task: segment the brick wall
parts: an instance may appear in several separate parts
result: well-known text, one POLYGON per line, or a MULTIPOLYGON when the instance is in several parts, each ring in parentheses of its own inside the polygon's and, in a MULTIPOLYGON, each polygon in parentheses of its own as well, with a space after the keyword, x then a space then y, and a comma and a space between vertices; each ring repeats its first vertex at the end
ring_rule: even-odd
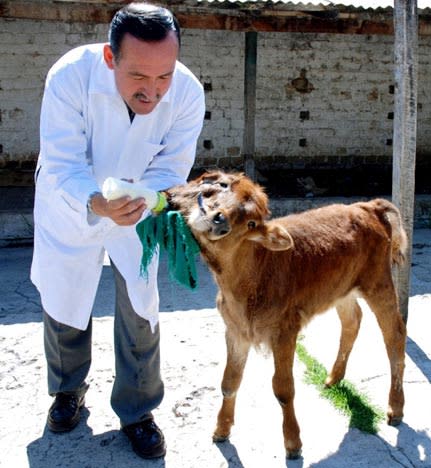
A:
MULTIPOLYGON (((359 163, 384 164, 390 161, 392 153, 393 71, 393 36, 384 36, 277 33, 258 33, 256 128, 256 155, 259 165, 273 166, 333 165, 359 163)), ((57 58, 72 47, 85 43, 106 41, 107 25, 24 20, 0 20, 0 169, 32 168, 38 151, 38 119, 44 79, 47 71, 57 58)), ((184 30, 181 59, 200 78, 206 90, 207 113, 204 128, 198 144, 197 166, 240 166, 244 124, 243 114, 244 32, 184 30)), ((420 38, 418 137, 418 158, 429 162, 431 143, 431 36, 420 38)))
MULTIPOLYGON (((379 163, 390 161, 392 152, 394 86, 393 63, 393 36, 306 34, 285 34, 269 33, 259 36, 258 61, 257 128, 257 156, 273 163, 303 166, 309 164, 311 158, 314 165, 326 164, 379 163)), ((418 91, 418 152, 426 156, 430 155, 431 96, 429 92, 431 81, 431 41, 429 37, 420 41, 420 67, 418 91)))
POLYGON ((393 96, 388 90, 392 80, 392 38, 385 36, 366 37, 319 34, 297 34, 283 35, 269 34, 261 40, 258 81, 263 84, 258 93, 258 116, 262 123, 258 132, 260 157, 266 154, 282 159, 289 155, 305 161, 317 154, 321 160, 339 157, 358 156, 390 156, 392 148, 385 143, 392 137, 392 121, 387 118, 388 112, 392 110, 393 96), (276 118, 270 119, 271 114, 276 118))
POLYGON ((243 137, 244 121, 244 83, 244 33, 227 31, 214 31, 188 30, 183 33, 181 59, 196 75, 201 81, 205 89, 206 103, 207 110, 203 130, 198 145, 198 165, 213 166, 228 166, 239 161, 243 137))
MULTIPOLYGON (((32 172, 39 147, 39 113, 46 73, 55 61, 63 54, 70 49, 86 42, 97 42, 106 40, 106 25, 98 25, 59 23, 46 21, 40 22, 21 20, 0 20, 0 169, 21 170, 32 172)), ((18 183, 21 176, 26 177, 21 174, 12 183, 18 183)))

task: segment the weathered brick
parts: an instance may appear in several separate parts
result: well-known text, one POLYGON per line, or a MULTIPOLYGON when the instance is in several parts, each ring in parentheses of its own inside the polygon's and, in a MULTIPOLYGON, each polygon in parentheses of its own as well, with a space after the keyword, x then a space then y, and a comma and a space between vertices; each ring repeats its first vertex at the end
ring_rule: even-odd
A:
MULTIPOLYGON (((256 125, 256 157, 277 165, 303 166, 315 160, 316 164, 342 164, 353 158, 360 158, 366 164, 390 159, 392 148, 385 143, 392 138, 393 122, 386 117, 393 109, 394 96, 389 91, 394 82, 393 71, 393 36, 381 36, 278 33, 258 33, 256 125), (291 82, 301 76, 301 69, 307 70, 305 76, 312 88, 309 93, 301 93, 291 82), (300 119, 300 111, 310 111, 310 120, 300 119), (299 139, 306 139, 306 146, 299 146, 299 139)), ((13 160, 23 160, 37 153, 39 112, 45 76, 51 65, 70 48, 89 42, 103 42, 107 40, 107 25, 56 21, 0 20, 0 103, 1 108, 0 137, 3 153, 13 160)), ((204 82, 212 88, 206 92, 207 111, 211 112, 211 120, 206 120, 198 143, 197 164, 237 163, 242 150, 244 123, 244 33, 230 31, 200 30, 183 30, 181 60, 204 82), (204 149, 203 140, 211 141, 212 149, 204 149)), ((418 94, 419 106, 417 144, 418 154, 429 155, 431 144, 431 93, 431 36, 419 38, 419 73, 418 94)))

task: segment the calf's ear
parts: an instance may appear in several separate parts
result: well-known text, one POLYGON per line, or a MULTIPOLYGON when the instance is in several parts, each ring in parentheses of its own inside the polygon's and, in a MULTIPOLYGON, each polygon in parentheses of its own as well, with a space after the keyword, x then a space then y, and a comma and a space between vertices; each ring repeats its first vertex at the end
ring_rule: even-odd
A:
POLYGON ((253 239, 258 242, 266 248, 273 251, 280 251, 287 250, 293 247, 294 243, 292 238, 288 231, 283 227, 277 224, 273 224, 267 223, 265 227, 265 232, 260 237, 253 239))

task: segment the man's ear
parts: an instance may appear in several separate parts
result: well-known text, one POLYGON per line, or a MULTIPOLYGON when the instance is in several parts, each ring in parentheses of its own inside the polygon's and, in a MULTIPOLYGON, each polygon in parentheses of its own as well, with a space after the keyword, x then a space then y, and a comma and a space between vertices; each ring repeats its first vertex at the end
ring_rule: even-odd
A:
POLYGON ((294 246, 294 242, 291 236, 287 230, 280 225, 273 222, 267 222, 265 225, 265 229, 259 233, 256 237, 252 237, 251 240, 259 243, 263 246, 269 250, 275 251, 279 251, 288 250, 294 246))
POLYGON ((109 44, 105 44, 104 47, 103 52, 104 60, 110 70, 114 69, 114 54, 113 54, 111 46, 109 44))

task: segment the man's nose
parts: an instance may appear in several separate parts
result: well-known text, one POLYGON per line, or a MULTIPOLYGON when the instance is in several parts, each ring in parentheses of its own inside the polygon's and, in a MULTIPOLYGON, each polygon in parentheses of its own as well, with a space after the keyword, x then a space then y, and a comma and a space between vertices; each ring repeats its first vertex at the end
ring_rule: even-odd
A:
POLYGON ((158 84, 156 80, 148 80, 143 88, 143 91, 147 98, 151 100, 151 101, 158 100, 160 95, 159 89, 158 88, 158 84))
POLYGON ((161 94, 160 82, 157 80, 153 80, 149 83, 148 90, 148 97, 153 101, 157 101, 160 99, 162 92, 161 94))

